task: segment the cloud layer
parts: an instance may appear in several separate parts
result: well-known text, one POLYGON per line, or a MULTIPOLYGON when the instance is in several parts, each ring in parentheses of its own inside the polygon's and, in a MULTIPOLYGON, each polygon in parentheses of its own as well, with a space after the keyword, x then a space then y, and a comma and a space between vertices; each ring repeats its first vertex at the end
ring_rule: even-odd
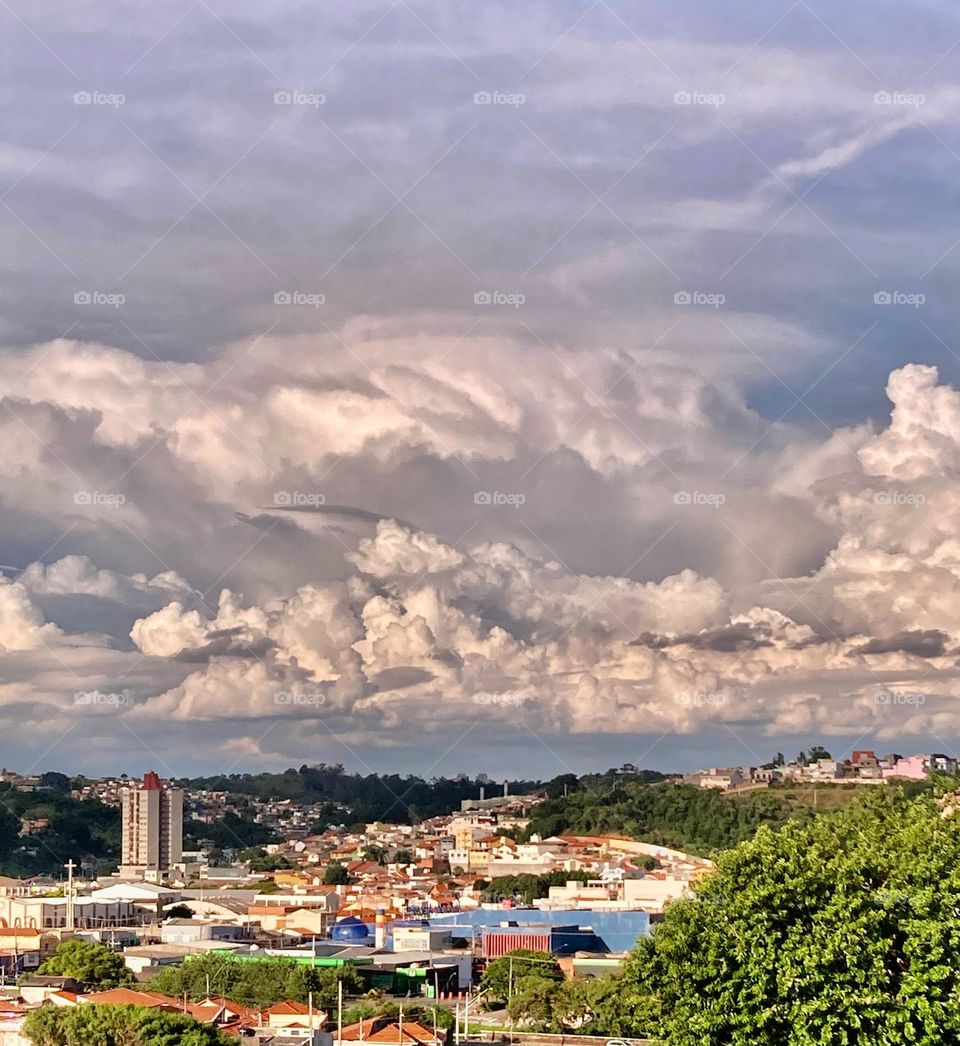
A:
POLYGON ((411 769, 514 768, 519 754, 543 772, 627 759, 668 766, 766 757, 770 745, 823 737, 953 747, 957 690, 960 437, 955 184, 960 143, 957 12, 937 0, 904 6, 734 3, 491 5, 463 11, 438 2, 356 3, 339 10, 257 3, 134 4, 0 10, 11 59, 0 72, 8 116, 0 143, 0 229, 8 247, 0 277, 0 755, 92 769, 281 765, 306 759, 378 760, 411 769))

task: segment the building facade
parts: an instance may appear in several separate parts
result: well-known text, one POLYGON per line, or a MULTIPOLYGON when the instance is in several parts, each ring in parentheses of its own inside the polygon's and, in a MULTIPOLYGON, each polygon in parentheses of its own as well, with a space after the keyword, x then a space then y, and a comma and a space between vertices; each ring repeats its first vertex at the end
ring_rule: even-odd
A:
POLYGON ((156 773, 152 771, 145 774, 142 784, 125 789, 122 796, 122 853, 121 876, 157 880, 165 876, 171 868, 182 860, 183 806, 183 791, 165 786, 156 773))

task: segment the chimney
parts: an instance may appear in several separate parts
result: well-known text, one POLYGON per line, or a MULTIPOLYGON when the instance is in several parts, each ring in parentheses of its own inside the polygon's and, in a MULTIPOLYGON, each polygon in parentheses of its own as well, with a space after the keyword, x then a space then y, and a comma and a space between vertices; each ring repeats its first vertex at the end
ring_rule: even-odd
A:
POLYGON ((387 922, 385 913, 383 908, 376 909, 375 924, 375 947, 382 950, 386 948, 386 934, 387 922))
POLYGON ((503 793, 504 798, 509 797, 509 788, 508 781, 504 780, 503 793))
POLYGON ((485 797, 485 786, 481 785, 480 794, 480 802, 484 801, 485 797))

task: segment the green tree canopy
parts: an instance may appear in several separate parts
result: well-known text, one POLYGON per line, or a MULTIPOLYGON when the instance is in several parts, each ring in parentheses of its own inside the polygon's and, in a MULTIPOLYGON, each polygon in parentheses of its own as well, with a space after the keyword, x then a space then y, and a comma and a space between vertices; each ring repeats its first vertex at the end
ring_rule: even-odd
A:
POLYGON ((480 988, 488 993, 487 1002, 506 1002, 511 997, 521 978, 535 976, 540 979, 558 982, 564 979, 563 974, 555 957, 549 953, 530 949, 519 948, 512 950, 503 956, 490 962, 486 968, 481 979, 480 988))
POLYGON ((46 1006, 32 1011, 25 1020, 24 1029, 26 1036, 37 1046, 229 1046, 234 1040, 218 1031, 213 1025, 199 1022, 189 1015, 135 1006, 114 1006, 84 1005, 73 1008, 46 1006))
POLYGON ((167 910, 164 916, 165 920, 174 919, 193 919, 195 914, 193 910, 185 904, 176 904, 167 910))
POLYGON ((842 812, 773 830, 762 826, 753 839, 720 856, 717 873, 696 887, 694 898, 674 903, 629 960, 620 983, 626 1000, 621 1020, 629 1025, 631 1007, 637 1016, 632 1033, 654 1033, 672 1046, 903 1046, 947 1046, 960 1043, 960 832, 956 797, 948 804, 927 793, 909 801, 900 791, 875 789, 842 812))
POLYGON ((195 1001, 205 998, 209 992, 247 1005, 264 1008, 287 999, 306 1003, 312 992, 315 1006, 329 1010, 336 1005, 338 981, 343 980, 345 994, 358 993, 362 990, 362 982, 353 967, 309 967, 289 959, 275 958, 251 961, 237 959, 226 955, 211 954, 193 958, 181 964, 162 968, 150 981, 149 989, 177 998, 186 997, 195 1001))
POLYGON ((350 876, 345 866, 337 860, 329 863, 326 867, 324 875, 324 884, 329 885, 335 885, 348 884, 350 881, 350 876))
POLYGON ((103 990, 135 983, 133 973, 125 965, 122 956, 110 948, 95 942, 72 938, 60 943, 55 951, 40 967, 38 973, 45 975, 60 975, 74 978, 88 990, 103 990))

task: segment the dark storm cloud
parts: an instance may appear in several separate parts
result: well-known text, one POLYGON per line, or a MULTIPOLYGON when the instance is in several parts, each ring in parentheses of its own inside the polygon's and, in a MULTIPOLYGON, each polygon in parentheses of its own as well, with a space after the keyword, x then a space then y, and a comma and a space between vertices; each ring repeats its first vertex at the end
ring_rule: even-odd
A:
POLYGON ((856 649, 856 653, 867 655, 902 652, 923 658, 932 658, 941 657, 946 654, 950 638, 945 632, 935 629, 904 631, 892 636, 875 638, 856 649))

